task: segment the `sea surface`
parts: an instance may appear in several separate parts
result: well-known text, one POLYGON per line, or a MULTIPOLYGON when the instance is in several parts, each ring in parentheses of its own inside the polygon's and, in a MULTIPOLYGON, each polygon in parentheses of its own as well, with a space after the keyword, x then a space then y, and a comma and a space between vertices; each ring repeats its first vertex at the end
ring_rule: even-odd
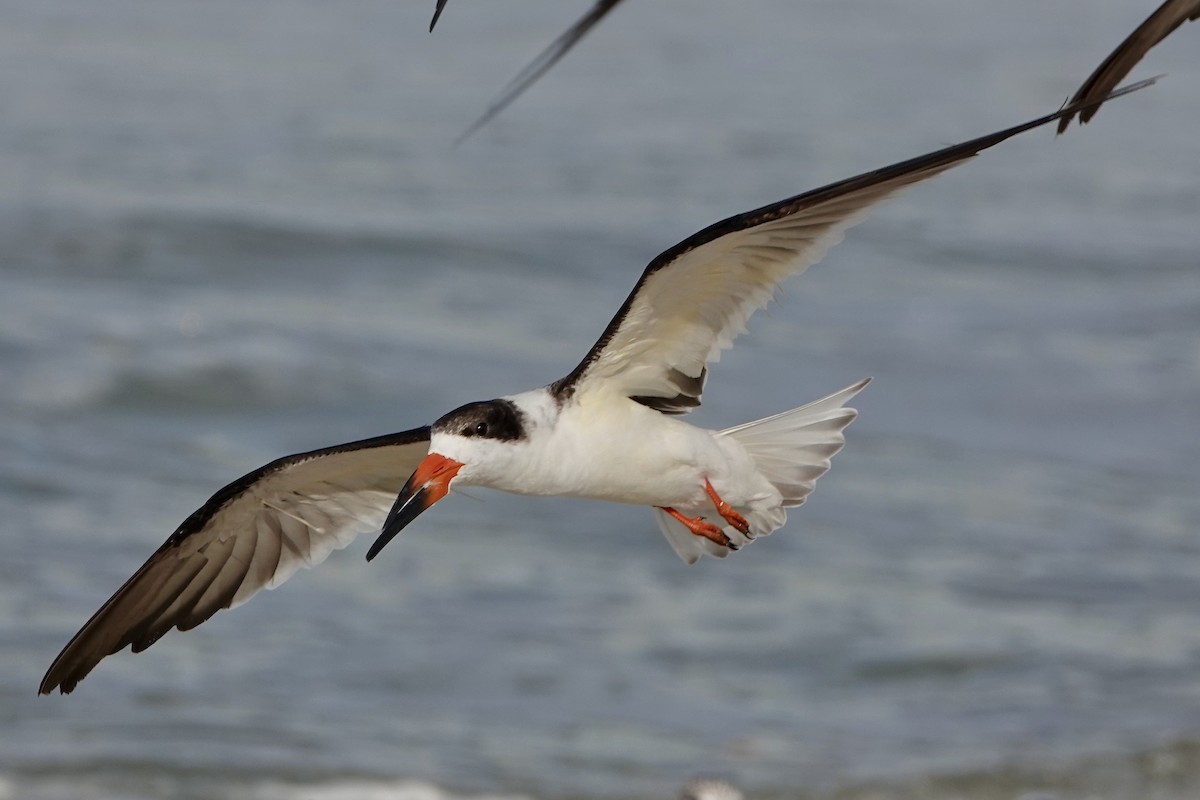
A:
POLYGON ((591 2, 453 0, 431 35, 432 0, 0 0, 0 800, 392 800, 669 798, 693 775, 723 775, 755 798, 1178 799, 1200 797, 1200 24, 1183 27, 1134 72, 1169 76, 1057 138, 1046 128, 1016 138, 882 208, 779 297, 713 369, 696 423, 717 429, 784 410, 873 375, 844 452, 785 528, 728 559, 681 564, 642 507, 473 492, 441 502, 367 565, 363 539, 280 588, 141 653, 110 657, 69 696, 37 697, 38 680, 69 637, 191 511, 222 485, 280 455, 423 425, 458 404, 546 384, 569 371, 602 330, 653 255, 727 215, 1053 111, 1158 0, 905 0, 630 0, 496 121, 457 147, 454 142, 507 80, 591 2))

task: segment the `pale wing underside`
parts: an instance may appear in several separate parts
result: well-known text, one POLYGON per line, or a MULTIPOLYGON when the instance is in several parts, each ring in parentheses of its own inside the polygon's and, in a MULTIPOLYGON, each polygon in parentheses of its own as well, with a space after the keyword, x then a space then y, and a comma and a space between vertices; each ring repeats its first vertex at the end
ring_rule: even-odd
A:
POLYGON ((261 590, 276 587, 301 568, 320 564, 333 551, 347 546, 358 534, 377 531, 398 492, 428 450, 428 428, 420 429, 282 458, 224 487, 186 521, 81 629, 52 664, 40 687, 41 694, 59 688, 66 694, 103 658, 131 644, 135 653, 145 649, 172 628, 192 629, 221 609, 239 605, 261 590))
MULTIPOLYGON (((707 366, 742 333, 751 314, 769 302, 781 281, 818 261, 830 247, 840 241, 846 229, 863 219, 876 205, 905 188, 928 179, 1019 133, 1044 125, 1082 108, 1077 105, 1032 121, 839 182, 718 222, 659 255, 646 269, 632 293, 584 360, 567 376, 551 387, 560 398, 592 392, 612 392, 628 396, 665 413, 684 413, 699 404, 707 366)), ((1119 92, 1124 93, 1149 84, 1144 81, 1119 92)))
MULTIPOLYGON (((1200 19, 1200 0, 1167 0, 1154 12, 1102 62, 1077 91, 1068 103, 1072 104, 1100 101, 1116 87, 1151 49, 1186 21, 1200 19)), ((1101 107, 1097 104, 1080 112, 1080 123, 1087 123, 1101 107)), ((1063 117, 1059 122, 1058 133, 1065 132, 1074 114, 1063 117)))
POLYGON ((795 209, 777 207, 763 214, 764 219, 679 253, 668 263, 646 273, 616 333, 597 356, 577 386, 579 393, 601 390, 621 393, 668 413, 682 413, 699 404, 707 366, 743 332, 752 313, 768 304, 780 283, 820 260, 828 249, 840 241, 846 229, 866 216, 873 206, 904 187, 926 179, 959 162, 940 163, 809 204, 800 201, 795 209))

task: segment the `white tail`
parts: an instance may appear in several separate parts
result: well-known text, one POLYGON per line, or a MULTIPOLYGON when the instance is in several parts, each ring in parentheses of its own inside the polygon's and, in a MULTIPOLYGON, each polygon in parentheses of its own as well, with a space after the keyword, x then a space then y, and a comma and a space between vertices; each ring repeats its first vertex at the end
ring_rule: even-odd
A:
MULTIPOLYGON (((782 501, 778 507, 758 510, 747 517, 752 530, 766 536, 786 521, 785 507, 800 506, 812 491, 817 479, 830 469, 832 457, 845 445, 843 430, 857 417, 857 410, 844 406, 871 381, 867 378, 838 392, 798 408, 721 431, 717 435, 733 437, 753 459, 760 472, 781 493, 782 501)), ((678 555, 687 563, 693 563, 704 553, 723 558, 731 551, 694 534, 667 514, 656 509, 655 514, 660 529, 678 555)), ((741 543, 749 540, 729 527, 724 530, 735 541, 741 543)))

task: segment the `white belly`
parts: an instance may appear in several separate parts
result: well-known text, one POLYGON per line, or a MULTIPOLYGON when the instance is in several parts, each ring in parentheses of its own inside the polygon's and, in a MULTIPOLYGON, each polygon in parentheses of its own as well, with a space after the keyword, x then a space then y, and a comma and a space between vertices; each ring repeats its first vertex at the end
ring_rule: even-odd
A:
POLYGON ((525 466, 526 470, 494 488, 524 494, 577 496, 632 504, 694 508, 709 504, 703 487, 706 479, 734 506, 743 505, 754 491, 750 486, 758 476, 752 460, 736 442, 631 402, 616 405, 604 404, 598 411, 579 405, 566 410, 551 433, 538 445, 541 456, 525 466))

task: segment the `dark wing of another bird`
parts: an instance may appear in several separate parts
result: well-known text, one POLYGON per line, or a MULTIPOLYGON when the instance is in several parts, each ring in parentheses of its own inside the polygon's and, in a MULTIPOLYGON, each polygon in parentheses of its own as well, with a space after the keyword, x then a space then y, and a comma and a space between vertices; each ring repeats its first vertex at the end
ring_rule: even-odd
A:
POLYGON ((429 31, 432 32, 440 17, 446 4, 447 0, 437 0, 436 8, 429 27, 429 31))
MULTIPOLYGON (((609 12, 619 4, 622 0, 596 0, 592 8, 556 39, 506 85, 478 119, 459 137, 459 142, 467 138, 501 112, 552 67, 571 49, 609 12)), ((445 0, 438 7, 439 14, 445 0)))
MULTIPOLYGON (((1070 106, 1100 100, 1110 93, 1117 85, 1150 50, 1186 21, 1200 19, 1200 0, 1167 0, 1122 42, 1095 70, 1068 101, 1070 106)), ((1101 104, 1097 103, 1079 112, 1080 124, 1087 123, 1098 111, 1101 104)), ((1061 134, 1067 129, 1074 115, 1070 114, 1060 119, 1057 132, 1061 134)))

